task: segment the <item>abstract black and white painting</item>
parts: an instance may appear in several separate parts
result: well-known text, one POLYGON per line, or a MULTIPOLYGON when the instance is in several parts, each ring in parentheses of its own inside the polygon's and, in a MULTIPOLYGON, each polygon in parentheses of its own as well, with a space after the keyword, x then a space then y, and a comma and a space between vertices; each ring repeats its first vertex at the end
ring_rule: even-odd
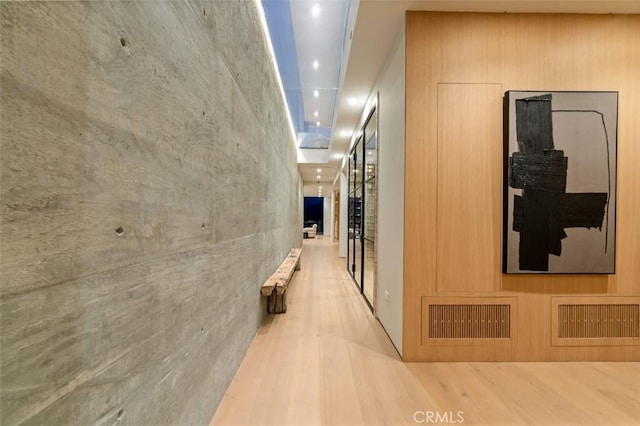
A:
POLYGON ((615 244, 617 116, 618 92, 552 92, 508 91, 505 95, 505 141, 503 239, 503 273, 588 273, 615 274, 615 244))

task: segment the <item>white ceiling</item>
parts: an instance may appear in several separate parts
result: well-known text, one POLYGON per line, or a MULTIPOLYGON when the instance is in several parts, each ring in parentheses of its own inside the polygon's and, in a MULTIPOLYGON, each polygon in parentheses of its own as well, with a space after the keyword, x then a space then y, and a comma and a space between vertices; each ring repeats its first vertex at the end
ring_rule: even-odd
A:
MULTIPOLYGON (((298 164, 305 186, 305 196, 317 196, 319 184, 323 187, 325 197, 331 188, 338 189, 339 183, 334 187, 333 182, 342 165, 342 158, 349 147, 350 136, 342 136, 343 132, 352 132, 359 123, 364 105, 377 79, 394 44, 401 34, 405 11, 412 10, 514 13, 640 13, 640 0, 606 1, 584 1, 580 0, 548 1, 515 0, 503 1, 455 0, 439 1, 417 0, 408 1, 396 0, 359 0, 356 22, 347 28, 346 34, 352 36, 349 55, 344 76, 344 82, 335 105, 335 119, 331 135, 331 141, 327 163, 298 164), (317 169, 321 169, 321 179, 317 179, 317 169), (358 100, 354 105, 348 101, 358 100)), ((329 37, 328 32, 318 33, 303 25, 295 30, 296 37, 329 37)), ((327 4, 336 3, 336 0, 318 0, 313 3, 329 11, 327 4)), ((336 62, 340 61, 342 52, 326 52, 327 57, 336 62)), ((293 4, 297 2, 309 4, 309 0, 292 0, 293 4)), ((295 28, 297 16, 292 14, 295 28)), ((303 75, 303 68, 300 64, 300 71, 303 75)), ((306 62, 311 58, 304 57, 306 62)), ((305 112, 307 108, 305 96, 305 112)), ((326 67, 331 67, 327 62, 326 67)))

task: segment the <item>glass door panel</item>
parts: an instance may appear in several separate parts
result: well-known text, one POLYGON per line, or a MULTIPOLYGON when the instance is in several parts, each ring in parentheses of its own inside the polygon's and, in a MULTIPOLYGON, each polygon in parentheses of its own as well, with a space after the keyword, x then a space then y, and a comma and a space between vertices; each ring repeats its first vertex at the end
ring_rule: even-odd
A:
POLYGON ((375 242, 376 236, 376 195, 376 178, 374 177, 365 183, 364 187, 365 189, 365 195, 364 220, 364 232, 363 237, 371 242, 375 242))
POLYGON ((376 264, 376 246, 377 212, 376 197, 377 199, 377 181, 376 177, 377 169, 377 111, 374 109, 365 125, 364 130, 364 135, 365 145, 363 148, 363 176, 364 202, 362 208, 363 226, 362 239, 362 243, 364 251, 363 255, 364 263, 362 268, 363 272, 363 278, 362 282, 363 294, 371 306, 375 306, 376 264))
POLYGON ((353 147, 349 160, 349 195, 348 218, 349 222, 348 231, 348 269, 363 295, 373 309, 375 299, 376 261, 376 254, 375 245, 377 224, 376 215, 377 181, 376 177, 377 169, 377 113, 375 108, 362 129, 362 134, 353 147))
POLYGON ((363 238, 364 254, 363 277, 363 292, 369 303, 373 306, 375 287, 374 288, 375 278, 375 270, 376 266, 375 255, 375 250, 374 243, 363 238))
POLYGON ((375 209, 376 197, 375 187, 376 181, 374 176, 366 182, 364 186, 365 190, 365 205, 363 209, 364 225, 363 243, 365 251, 364 256, 364 263, 363 270, 364 274, 363 283, 363 288, 365 296, 373 306, 375 290, 374 286, 375 282, 375 270, 376 266, 375 255, 375 243, 376 221, 375 209))
POLYGON ((361 273, 362 257, 362 198, 363 163, 361 150, 363 145, 361 137, 356 143, 351 153, 349 160, 349 195, 348 218, 349 222, 348 229, 348 269, 362 293, 361 285, 362 281, 361 273))
POLYGON ((350 193, 348 201, 348 243, 347 266, 347 270, 352 273, 353 263, 354 265, 354 259, 353 259, 355 251, 354 226, 354 198, 353 193, 350 193))
POLYGON ((362 256, 363 258, 362 248, 362 185, 354 191, 353 209, 354 213, 354 233, 353 231, 354 251, 352 273, 354 279, 358 285, 358 287, 362 289, 362 256))

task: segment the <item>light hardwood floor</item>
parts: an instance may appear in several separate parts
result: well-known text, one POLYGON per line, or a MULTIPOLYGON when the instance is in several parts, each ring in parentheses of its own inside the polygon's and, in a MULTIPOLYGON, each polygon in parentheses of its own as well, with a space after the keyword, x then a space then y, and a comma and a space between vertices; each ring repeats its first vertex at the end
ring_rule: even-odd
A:
POLYGON ((525 425, 640 425, 640 363, 403 363, 378 321, 374 318, 345 269, 344 260, 337 256, 337 245, 326 238, 304 240, 301 271, 296 272, 288 291, 288 310, 286 314, 269 316, 260 329, 213 419, 211 425, 398 425, 407 424, 525 425))

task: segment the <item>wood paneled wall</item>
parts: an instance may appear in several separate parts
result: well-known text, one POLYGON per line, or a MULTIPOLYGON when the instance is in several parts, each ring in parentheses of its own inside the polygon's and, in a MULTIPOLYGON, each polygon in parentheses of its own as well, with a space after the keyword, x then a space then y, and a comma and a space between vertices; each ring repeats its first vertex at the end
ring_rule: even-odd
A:
MULTIPOLYGON (((640 360, 640 338, 598 339, 597 346, 584 339, 558 342, 557 308, 563 297, 575 304, 639 304, 640 289, 640 172, 636 166, 640 160, 640 15, 565 15, 408 12, 406 30, 406 136, 403 353, 406 361, 589 360, 640 360), (601 90, 619 91, 618 141, 617 258, 616 275, 501 275, 502 171, 502 96, 508 90, 590 91, 601 90), (511 333, 507 344, 504 339, 430 339, 428 335, 428 304, 511 306, 511 333)), ((619 312, 609 308, 584 312, 619 312)))

